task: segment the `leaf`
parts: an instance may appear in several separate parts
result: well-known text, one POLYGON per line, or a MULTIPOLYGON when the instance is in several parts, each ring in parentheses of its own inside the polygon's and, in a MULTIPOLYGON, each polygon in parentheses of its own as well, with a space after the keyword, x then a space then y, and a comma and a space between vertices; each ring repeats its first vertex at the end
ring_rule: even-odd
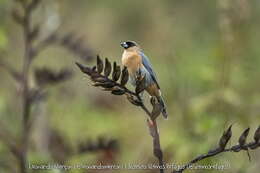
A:
POLYGON ((231 131, 232 125, 230 125, 228 129, 225 131, 224 132, 219 142, 219 145, 220 149, 224 150, 226 146, 232 135, 232 129, 231 131))
POLYGON ((111 64, 107 58, 105 60, 105 65, 104 74, 107 78, 109 76, 112 70, 112 68, 111 64))
POLYGON ((244 131, 241 135, 239 139, 239 144, 240 146, 244 146, 244 145, 246 142, 247 137, 249 133, 250 128, 248 128, 245 130, 244 131))
POLYGON ((120 78, 121 73, 121 69, 119 65, 118 67, 115 61, 113 65, 113 71, 112 78, 115 82, 116 81, 120 78))
POLYGON ((129 75, 128 71, 126 67, 124 67, 122 71, 121 80, 121 82, 120 82, 122 86, 125 86, 128 81, 129 77, 129 75))
POLYGON ((255 132, 254 137, 255 142, 258 143, 259 143, 260 139, 260 125, 255 132))
POLYGON ((137 95, 138 94, 141 93, 143 90, 144 92, 144 90, 146 86, 146 77, 144 76, 139 80, 137 80, 136 85, 135 91, 137 95))
POLYGON ((103 69, 103 65, 104 67, 103 62, 100 58, 98 54, 97 57, 97 71, 99 74, 102 73, 103 69))

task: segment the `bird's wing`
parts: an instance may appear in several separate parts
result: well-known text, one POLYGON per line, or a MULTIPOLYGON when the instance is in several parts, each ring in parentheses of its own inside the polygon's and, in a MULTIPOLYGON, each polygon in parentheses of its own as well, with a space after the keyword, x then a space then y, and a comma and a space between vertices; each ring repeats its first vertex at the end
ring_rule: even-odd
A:
POLYGON ((152 66, 147 56, 141 51, 140 50, 140 54, 142 58, 142 63, 151 76, 153 80, 156 84, 158 88, 159 90, 160 88, 160 87, 157 81, 156 75, 154 71, 153 70, 152 66))

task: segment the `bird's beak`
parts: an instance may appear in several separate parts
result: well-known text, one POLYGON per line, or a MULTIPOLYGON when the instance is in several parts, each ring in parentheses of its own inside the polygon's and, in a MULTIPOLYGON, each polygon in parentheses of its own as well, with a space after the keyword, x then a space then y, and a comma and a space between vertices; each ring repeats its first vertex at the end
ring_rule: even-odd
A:
POLYGON ((126 49, 128 48, 128 44, 127 46, 126 42, 124 42, 120 43, 121 46, 126 49))

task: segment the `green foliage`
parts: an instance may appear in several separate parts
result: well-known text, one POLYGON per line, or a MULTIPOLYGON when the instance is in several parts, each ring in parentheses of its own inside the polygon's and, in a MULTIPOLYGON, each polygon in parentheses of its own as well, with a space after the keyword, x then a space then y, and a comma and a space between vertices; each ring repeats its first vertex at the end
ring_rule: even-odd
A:
POLYGON ((1 27, 0 28, 0 49, 1 49, 5 48, 8 42, 8 40, 6 36, 5 30, 1 27))
MULTIPOLYGON (((220 25, 224 11, 213 1, 204 0, 197 2, 169 0, 165 1, 147 0, 118 0, 90 1, 80 0, 76 2, 69 0, 63 2, 58 1, 53 3, 44 2, 43 6, 37 11, 38 15, 49 12, 44 7, 52 6, 61 17, 64 22, 60 29, 60 33, 72 30, 86 36, 87 42, 98 54, 112 58, 119 64, 121 60, 122 49, 119 44, 124 40, 134 40, 138 42, 149 57, 156 72, 169 113, 169 121, 158 121, 160 130, 162 147, 165 153, 166 162, 172 163, 176 161, 185 162, 217 145, 219 138, 228 125, 234 123, 234 136, 239 136, 241 131, 248 127, 255 128, 259 126, 260 89, 260 53, 259 44, 260 40, 259 27, 260 4, 258 0, 249 1, 249 17, 243 16, 244 13, 230 9, 232 25, 230 34, 225 35, 220 25), (234 42, 226 42, 228 36, 236 38, 234 42)), ((48 128, 57 130, 66 141, 76 150, 77 144, 88 139, 96 139, 100 136, 112 137, 118 139, 120 146, 115 163, 131 162, 143 164, 155 161, 151 154, 152 144, 145 122, 145 114, 122 98, 111 95, 92 87, 90 83, 76 67, 72 56, 54 46, 40 55, 40 61, 34 66, 41 67, 47 65, 57 68, 61 66, 71 67, 74 73, 74 78, 52 89, 44 106, 34 107, 36 115, 44 109, 43 114, 47 120, 48 128)), ((14 134, 18 133, 17 122, 21 117, 15 119, 10 109, 19 114, 19 91, 10 91, 10 81, 0 67, 1 88, 0 97, 0 118, 8 123, 14 134)), ((20 60, 23 47, 18 27, 11 22, 6 22, 2 27, 3 15, 0 11, 0 49, 6 49, 11 54, 8 58, 0 56, 18 68, 21 67, 20 60)), ((252 162, 248 163, 245 153, 231 157, 228 153, 201 163, 205 164, 223 163, 222 158, 231 164, 231 168, 226 172, 257 172, 256 168, 260 159, 258 150, 253 156, 252 162)), ((90 153, 70 158, 68 163, 95 162, 99 155, 90 153)), ((30 151, 30 159, 36 161, 53 161, 50 156, 44 156, 36 151, 30 151)), ((0 9, 9 9, 12 3, 6 0, 0 0, 0 9)), ((1 146, 0 151, 8 150, 1 146)), ((35 17, 35 24, 40 20, 35 17)), ((132 172, 126 170, 122 172, 132 172)), ((40 26, 44 29, 44 25, 40 26)))

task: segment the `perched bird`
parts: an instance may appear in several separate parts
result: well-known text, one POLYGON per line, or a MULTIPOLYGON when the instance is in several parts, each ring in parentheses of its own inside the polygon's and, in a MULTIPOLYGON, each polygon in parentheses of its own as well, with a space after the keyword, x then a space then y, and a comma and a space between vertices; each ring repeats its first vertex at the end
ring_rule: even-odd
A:
POLYGON ((151 64, 148 58, 143 52, 139 45, 136 42, 132 41, 125 41, 127 42, 122 42, 121 45, 124 49, 124 51, 122 57, 122 62, 123 66, 127 67, 130 77, 130 81, 133 86, 136 86, 137 76, 140 75, 145 77, 145 89, 148 93, 151 96, 155 96, 157 99, 162 108, 162 113, 165 119, 166 118, 168 117, 165 104, 163 99, 161 95, 160 87, 157 81, 155 72, 154 72, 151 64))

